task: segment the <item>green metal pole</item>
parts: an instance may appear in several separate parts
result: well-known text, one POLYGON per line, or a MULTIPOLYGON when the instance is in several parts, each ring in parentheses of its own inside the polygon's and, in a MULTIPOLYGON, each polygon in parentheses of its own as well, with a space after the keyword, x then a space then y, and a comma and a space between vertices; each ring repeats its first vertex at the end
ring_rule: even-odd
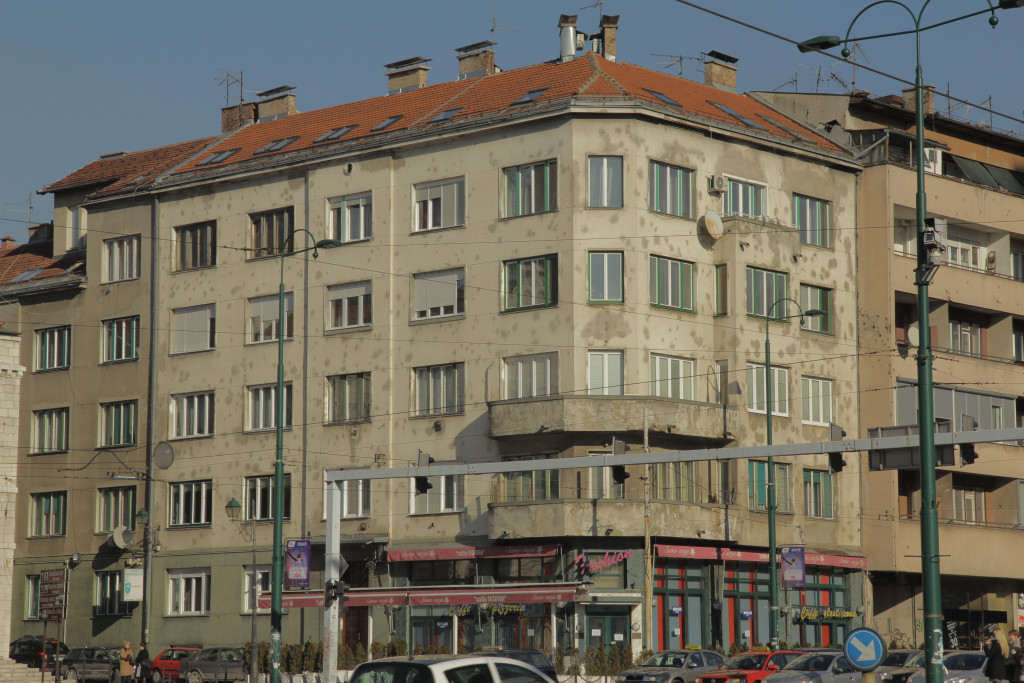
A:
POLYGON ((270 673, 271 683, 280 683, 282 612, 283 558, 284 475, 283 450, 284 381, 284 360, 285 310, 284 265, 287 245, 287 239, 282 246, 280 255, 281 273, 279 292, 278 353, 275 416, 276 436, 276 454, 274 475, 273 516, 274 525, 273 534, 271 592, 271 668, 270 673))
MULTIPOLYGON (((779 649, 779 609, 778 590, 779 586, 778 567, 776 560, 777 554, 776 519, 777 504, 774 459, 770 454, 767 459, 767 488, 769 564, 769 648, 774 651, 779 649)), ((771 368, 769 335, 770 311, 765 323, 766 427, 767 445, 771 446, 773 442, 772 432, 773 384, 771 368)))

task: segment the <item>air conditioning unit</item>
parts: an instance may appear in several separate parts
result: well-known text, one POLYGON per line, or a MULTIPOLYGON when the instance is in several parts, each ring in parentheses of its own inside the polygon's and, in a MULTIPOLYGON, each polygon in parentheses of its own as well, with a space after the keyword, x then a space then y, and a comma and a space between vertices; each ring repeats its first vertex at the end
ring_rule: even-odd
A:
POLYGON ((718 175, 708 176, 708 191, 711 193, 721 193, 725 191, 727 187, 727 182, 725 176, 720 174, 718 175))

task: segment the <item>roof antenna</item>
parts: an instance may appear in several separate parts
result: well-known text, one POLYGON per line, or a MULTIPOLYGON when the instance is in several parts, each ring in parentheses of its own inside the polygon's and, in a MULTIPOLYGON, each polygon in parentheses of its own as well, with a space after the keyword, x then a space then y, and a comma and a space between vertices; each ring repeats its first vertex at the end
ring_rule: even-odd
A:
POLYGON ((5 211, 19 213, 28 213, 28 223, 35 223, 32 215, 34 207, 33 197, 33 193, 30 193, 24 202, 5 202, 4 207, 13 206, 27 206, 27 209, 17 208, 19 209, 11 208, 5 208, 5 211))
MULTIPOLYGON (((678 75, 682 78, 684 69, 684 61, 694 61, 699 62, 703 60, 701 58, 682 55, 665 54, 657 53, 649 53, 653 56, 658 56, 668 58, 670 61, 657 62, 658 65, 664 65, 667 70, 674 63, 678 68, 678 75)), ((697 69, 691 69, 695 71, 700 71, 697 69)))
POLYGON ((490 31, 491 37, 491 41, 493 44, 497 44, 495 40, 495 31, 498 29, 509 32, 518 32, 518 30, 497 25, 496 18, 496 0, 492 0, 492 21, 490 31))
POLYGON ((604 0, 596 0, 593 4, 579 8, 582 10, 593 8, 598 8, 600 16, 603 16, 603 10, 604 0))
POLYGON ((244 71, 235 71, 219 68, 217 70, 226 73, 224 77, 217 80, 217 84, 225 86, 225 106, 230 106, 230 89, 232 85, 239 84, 238 93, 239 103, 244 102, 244 71))

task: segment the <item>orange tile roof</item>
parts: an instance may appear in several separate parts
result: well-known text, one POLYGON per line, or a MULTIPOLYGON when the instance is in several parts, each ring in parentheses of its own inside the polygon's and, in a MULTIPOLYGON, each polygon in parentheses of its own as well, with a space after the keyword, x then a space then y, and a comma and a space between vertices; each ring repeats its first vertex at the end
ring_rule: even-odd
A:
POLYGON ((15 284, 27 284, 56 278, 63 275, 84 276, 86 272, 84 254, 66 255, 57 260, 52 258, 52 241, 39 241, 0 250, 0 286, 15 284), (23 276, 34 270, 40 271, 29 277, 23 276))

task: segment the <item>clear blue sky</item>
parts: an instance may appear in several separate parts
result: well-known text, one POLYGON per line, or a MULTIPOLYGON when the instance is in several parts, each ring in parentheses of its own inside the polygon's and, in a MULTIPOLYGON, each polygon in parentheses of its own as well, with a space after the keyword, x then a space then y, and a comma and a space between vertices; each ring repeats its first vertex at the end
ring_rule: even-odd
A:
MULTIPOLYGON (((458 74, 454 48, 490 38, 494 11, 497 64, 507 70, 558 57, 557 22, 560 13, 579 14, 579 29, 596 33, 602 8, 584 0, 295 0, 180 0, 172 3, 141 0, 55 1, 15 0, 4 4, 0 28, 0 232, 24 240, 29 195, 34 195, 36 222, 53 218, 50 198, 36 196, 35 191, 108 152, 143 149, 219 133, 220 109, 226 102, 221 69, 243 71, 248 100, 257 92, 285 84, 295 86, 299 110, 306 111, 383 94, 386 88, 383 64, 415 56, 433 58, 430 83, 452 80, 458 74)), ((700 53, 715 50, 738 57, 740 91, 776 89, 839 92, 854 81, 851 67, 818 54, 800 54, 791 44, 671 0, 604 0, 603 13, 620 15, 619 60, 678 74, 672 55, 683 57, 683 77, 702 80, 700 53)), ((979 105, 991 96, 993 109, 1024 119, 1019 46, 1024 35, 1024 9, 997 12, 1001 24, 992 30, 985 15, 923 33, 922 57, 925 81, 979 105)), ((704 7, 798 41, 822 34, 842 34, 866 0, 694 0, 704 7)), ((858 57, 875 69, 913 80, 913 35, 865 42, 858 57)), ((853 35, 866 35, 913 28, 909 14, 887 4, 870 10, 858 20, 853 35)), ((923 18, 926 25, 987 7, 986 0, 932 0, 923 18)), ((901 84, 858 69, 855 86, 879 95, 900 92, 901 84)), ((1024 133, 1024 124, 996 119, 995 127, 1024 133)), ((989 115, 972 108, 971 119, 988 123, 989 115)), ((905 0, 916 12, 924 0, 905 0)))

